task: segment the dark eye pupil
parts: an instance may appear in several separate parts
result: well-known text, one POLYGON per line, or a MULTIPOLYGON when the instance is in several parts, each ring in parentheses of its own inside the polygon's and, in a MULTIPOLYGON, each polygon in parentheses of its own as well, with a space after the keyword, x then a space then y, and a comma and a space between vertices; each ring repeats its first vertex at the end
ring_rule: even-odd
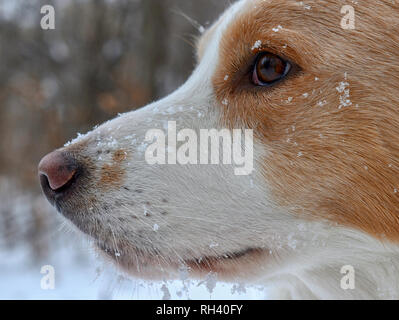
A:
POLYGON ((271 84, 279 80, 285 76, 287 68, 287 64, 284 60, 277 56, 273 54, 269 53, 264 53, 258 58, 254 72, 257 74, 255 74, 258 84, 271 84))

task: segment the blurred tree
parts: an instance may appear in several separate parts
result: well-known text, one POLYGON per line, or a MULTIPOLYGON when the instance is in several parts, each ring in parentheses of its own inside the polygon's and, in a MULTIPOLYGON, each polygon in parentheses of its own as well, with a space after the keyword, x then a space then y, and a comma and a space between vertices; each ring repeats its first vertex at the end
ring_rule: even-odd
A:
POLYGON ((1 0, 0 5, 0 139, 0 240, 6 236, 8 245, 17 244, 17 234, 32 244, 34 257, 45 253, 43 236, 51 226, 42 197, 37 179, 37 163, 44 154, 61 146, 80 132, 85 132, 95 125, 111 118, 122 112, 135 109, 170 92, 183 83, 195 65, 193 46, 199 25, 208 26, 230 1, 228 0, 33 0, 1 0), (40 25, 40 7, 45 4, 54 5, 56 14, 56 30, 41 30, 40 25), (186 18, 176 12, 181 12, 191 18, 186 18))
POLYGON ((160 75, 159 69, 168 60, 166 59, 167 49, 166 42, 168 38, 168 27, 165 9, 165 2, 157 0, 146 0, 141 1, 142 19, 142 24, 141 28, 143 36, 140 41, 141 51, 141 60, 143 61, 141 73, 142 77, 141 78, 143 84, 147 89, 150 97, 158 97, 160 93, 157 83, 160 75))

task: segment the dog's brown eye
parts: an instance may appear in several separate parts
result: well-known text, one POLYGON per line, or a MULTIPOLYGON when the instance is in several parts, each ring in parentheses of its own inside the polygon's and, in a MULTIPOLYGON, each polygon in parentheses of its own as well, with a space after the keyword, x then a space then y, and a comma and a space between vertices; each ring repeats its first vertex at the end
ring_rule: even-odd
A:
POLYGON ((252 80, 255 85, 260 86, 270 86, 282 79, 288 74, 291 68, 291 64, 280 57, 274 54, 270 53, 261 53, 257 58, 253 72, 252 76, 252 80))

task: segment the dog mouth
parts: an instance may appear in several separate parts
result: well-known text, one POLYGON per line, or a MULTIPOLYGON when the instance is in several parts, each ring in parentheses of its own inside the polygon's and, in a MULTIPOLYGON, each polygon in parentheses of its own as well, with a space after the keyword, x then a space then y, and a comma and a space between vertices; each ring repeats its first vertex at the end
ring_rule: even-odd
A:
POLYGON ((205 275, 211 273, 217 273, 223 276, 236 275, 237 267, 243 262, 247 262, 259 256, 263 255, 266 249, 254 248, 246 249, 226 254, 214 256, 213 255, 207 256, 202 257, 198 259, 191 259, 184 262, 190 270, 196 274, 205 275))
POLYGON ((105 216, 88 210, 96 200, 85 201, 81 198, 84 193, 82 187, 90 177, 81 166, 74 170, 73 175, 67 177, 68 181, 61 186, 56 188, 50 183, 48 175, 43 174, 39 175, 41 185, 44 193, 48 200, 64 218, 68 220, 92 242, 98 253, 127 273, 137 277, 146 278, 150 280, 167 277, 174 278, 182 267, 190 272, 194 277, 207 275, 212 272, 216 273, 227 280, 231 276, 235 276, 242 272, 239 266, 245 266, 248 262, 256 260, 269 250, 257 248, 244 248, 224 253, 207 252, 184 254, 168 255, 150 244, 134 244, 127 238, 114 230, 105 216))
POLYGON ((87 216, 93 217, 84 213, 78 214, 74 210, 70 211, 69 198, 72 198, 76 188, 76 181, 80 174, 79 171, 74 178, 69 181, 67 185, 55 191, 50 188, 48 181, 45 177, 40 177, 43 190, 50 203, 56 208, 58 212, 87 237, 94 247, 99 255, 109 261, 124 272, 130 275, 141 278, 151 280, 170 278, 171 279, 179 277, 179 271, 183 268, 189 272, 190 276, 197 278, 201 278, 211 273, 217 273, 219 279, 228 280, 239 278, 243 271, 243 266, 248 266, 250 262, 256 262, 250 266, 258 264, 259 259, 269 252, 269 249, 255 247, 239 249, 235 251, 217 254, 213 252, 196 256, 197 255, 191 253, 189 257, 185 258, 184 255, 174 257, 165 255, 159 250, 152 246, 140 249, 126 239, 120 238, 113 232, 111 227, 100 221, 94 225, 92 219, 87 219, 87 216))
POLYGON ((218 255, 205 255, 198 258, 192 258, 184 259, 184 257, 177 259, 165 257, 160 252, 153 248, 148 250, 140 250, 136 248, 117 248, 113 245, 109 245, 105 242, 100 240, 96 240, 95 245, 100 252, 104 256, 122 270, 131 275, 150 280, 159 279, 165 279, 165 276, 172 278, 179 276, 179 272, 183 269, 189 272, 190 276, 197 277, 202 277, 212 273, 216 273, 220 279, 229 280, 238 278, 242 272, 242 267, 258 261, 262 257, 269 251, 263 248, 249 248, 230 253, 218 255))

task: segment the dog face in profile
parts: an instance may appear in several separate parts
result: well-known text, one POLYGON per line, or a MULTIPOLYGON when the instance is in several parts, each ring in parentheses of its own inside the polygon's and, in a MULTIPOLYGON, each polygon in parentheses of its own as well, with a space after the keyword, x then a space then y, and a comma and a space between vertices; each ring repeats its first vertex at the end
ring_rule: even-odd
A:
POLYGON ((137 111, 126 114, 104 124, 44 158, 39 166, 42 187, 49 201, 80 230, 91 238, 101 252, 130 274, 148 278, 175 277, 179 269, 184 268, 193 276, 203 276, 213 271, 221 279, 270 284, 276 289, 276 297, 307 298, 399 298, 399 284, 396 276, 399 263, 399 139, 399 6, 391 1, 362 1, 355 5, 356 29, 348 30, 341 27, 341 9, 346 1, 242 0, 232 5, 198 41, 198 64, 192 75, 183 86, 169 96, 137 111), (175 121, 178 130, 188 128, 199 134, 201 129, 253 129, 253 172, 248 175, 235 175, 233 165, 149 164, 144 157, 149 144, 145 134, 152 129, 165 129, 170 121, 175 121), (356 287, 352 290, 342 290, 340 270, 347 264, 356 270, 356 287))

